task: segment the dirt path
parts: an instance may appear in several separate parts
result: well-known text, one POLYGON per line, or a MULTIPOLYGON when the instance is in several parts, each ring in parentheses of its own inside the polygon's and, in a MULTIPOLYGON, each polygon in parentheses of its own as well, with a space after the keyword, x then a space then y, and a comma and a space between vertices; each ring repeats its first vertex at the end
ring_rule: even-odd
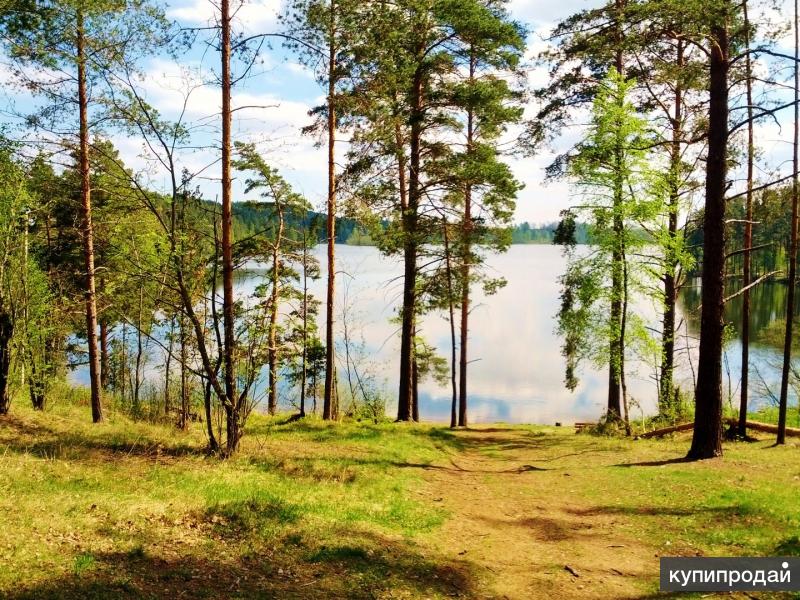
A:
MULTIPOLYGON (((478 573, 478 598, 643 598, 658 578, 658 558, 654 549, 614 530, 621 516, 596 511, 582 496, 587 486, 595 483, 584 479, 583 453, 559 454, 564 451, 553 439, 561 436, 542 436, 524 430, 478 429, 462 433, 465 448, 452 456, 450 463, 436 464, 424 473, 425 485, 421 493, 442 506, 451 515, 445 525, 425 541, 432 550, 478 573)), ((612 465, 616 456, 606 451, 605 458, 612 465)))

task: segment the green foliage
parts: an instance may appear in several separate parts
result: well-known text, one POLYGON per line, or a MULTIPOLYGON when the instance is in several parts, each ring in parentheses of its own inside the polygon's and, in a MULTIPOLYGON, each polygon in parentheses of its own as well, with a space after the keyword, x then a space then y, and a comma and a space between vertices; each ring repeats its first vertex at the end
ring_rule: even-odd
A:
POLYGON ((0 12, 0 28, 3 48, 14 60, 12 74, 27 87, 47 101, 41 109, 29 116, 29 125, 48 128, 55 124, 60 132, 71 126, 77 132, 77 88, 73 84, 79 63, 83 62, 87 72, 86 76, 93 89, 91 111, 102 112, 104 97, 114 85, 117 77, 135 73, 138 59, 165 47, 171 35, 170 26, 163 15, 163 8, 147 0, 65 0, 37 2, 20 0, 18 9, 0 12), (79 36, 83 45, 83 59, 78 54, 79 36), (52 72, 62 72, 65 77, 51 78, 52 72))
POLYGON ((587 359, 599 364, 623 365, 625 346, 630 346, 642 356, 652 355, 652 341, 643 323, 626 310, 625 337, 618 355, 609 355, 609 345, 622 336, 622 321, 608 316, 608 305, 616 300, 626 306, 628 293, 652 290, 649 271, 638 266, 632 256, 644 248, 645 240, 639 232, 656 218, 663 204, 663 198, 655 191, 655 175, 647 164, 646 141, 648 133, 644 119, 637 113, 629 98, 634 83, 618 74, 612 69, 598 91, 594 104, 589 132, 569 160, 569 172, 585 202, 565 213, 558 231, 558 241, 564 243, 568 259, 567 271, 561 279, 562 288, 558 330, 564 341, 562 352, 566 360, 565 383, 573 391, 578 384, 577 371, 580 361, 587 359), (575 248, 575 225, 578 215, 584 215, 588 220, 593 247, 579 251, 575 248))

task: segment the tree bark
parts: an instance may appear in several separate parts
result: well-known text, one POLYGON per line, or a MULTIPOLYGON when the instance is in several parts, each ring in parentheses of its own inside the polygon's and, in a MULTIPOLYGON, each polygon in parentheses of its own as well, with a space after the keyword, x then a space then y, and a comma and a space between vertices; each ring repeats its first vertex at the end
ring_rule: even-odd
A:
POLYGON ((798 153, 800 126, 800 72, 798 68, 798 58, 800 58, 800 34, 798 30, 798 2, 795 0, 794 32, 795 36, 794 89, 794 121, 793 154, 792 209, 790 252, 785 334, 778 424, 777 444, 784 444, 786 435, 786 423, 788 404, 788 388, 792 350, 797 272, 798 230, 798 203, 799 199, 798 164, 798 153))
POLYGON ((108 323, 102 318, 99 323, 100 332, 100 336, 99 340, 100 344, 100 374, 101 386, 104 390, 108 388, 109 380, 109 364, 108 341, 108 323))
POLYGON ((722 366, 725 259, 725 230, 728 127, 728 95, 729 45, 727 14, 724 22, 716 25, 711 29, 709 68, 709 115, 706 178, 706 197, 703 228, 702 304, 697 386, 695 392, 695 423, 692 444, 687 457, 691 459, 705 459, 722 455, 722 366))
POLYGON ((85 283, 86 327, 89 363, 91 403, 93 423, 103 422, 103 414, 101 396, 101 384, 97 337, 98 324, 96 302, 94 250, 91 197, 89 151, 88 100, 87 88, 84 23, 83 11, 79 9, 77 15, 77 32, 76 43, 78 74, 79 116, 79 163, 81 186, 82 235, 85 269, 85 283))

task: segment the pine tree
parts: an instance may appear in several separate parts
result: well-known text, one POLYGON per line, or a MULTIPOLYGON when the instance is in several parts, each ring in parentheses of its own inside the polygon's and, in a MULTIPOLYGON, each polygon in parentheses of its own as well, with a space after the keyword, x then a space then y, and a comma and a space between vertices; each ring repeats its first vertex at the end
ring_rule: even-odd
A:
POLYGON ((22 2, 0 17, 0 27, 7 50, 16 61, 15 76, 46 101, 45 108, 31 121, 41 128, 66 138, 65 145, 78 149, 81 184, 81 225, 84 261, 86 334, 88 346, 92 415, 94 422, 102 421, 101 381, 97 339, 98 320, 97 315, 94 231, 92 216, 90 161, 90 115, 100 107, 98 93, 106 82, 113 79, 113 72, 163 44, 166 26, 158 8, 144 0, 135 0, 121 3, 109 0, 60 0, 56 2, 22 2), (46 73, 49 68, 62 72, 64 76, 54 83, 46 73))

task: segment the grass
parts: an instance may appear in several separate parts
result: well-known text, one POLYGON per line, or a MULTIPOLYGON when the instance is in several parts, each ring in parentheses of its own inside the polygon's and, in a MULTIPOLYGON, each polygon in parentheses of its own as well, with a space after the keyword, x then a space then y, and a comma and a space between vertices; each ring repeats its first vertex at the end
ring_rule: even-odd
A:
MULTIPOLYGON (((766 406, 757 411, 748 413, 748 419, 753 421, 771 424, 778 424, 779 410, 777 406, 766 406)), ((786 423, 788 427, 800 428, 800 410, 796 404, 788 406, 786 423)))
MULTIPOLYGON (((22 597, 62 597, 65 584, 76 597, 92 596, 91 578, 119 594, 148 597, 166 582, 144 581, 145 573, 154 567, 172 584, 201 580, 191 596, 219 597, 213 586, 205 589, 207 582, 249 577, 248 561, 258 561, 253 586, 264 587, 258 578, 269 578, 268 588, 281 597, 301 579, 313 581, 316 571, 299 572, 299 564, 337 561, 342 558, 332 550, 344 537, 364 551, 383 557, 388 566, 395 554, 417 561, 409 540, 416 534, 433 529, 447 516, 439 509, 427 507, 406 493, 420 475, 397 465, 426 465, 441 455, 441 436, 427 436, 429 428, 356 425, 327 425, 315 420, 284 426, 277 420, 255 415, 239 456, 225 462, 204 454, 201 429, 183 434, 168 427, 133 422, 117 414, 98 427, 86 422, 86 408, 63 403, 45 414, 37 414, 18 404, 0 430, 0 509, 6 517, 0 542, 0 591, 22 597), (29 592, 19 591, 23 581, 29 592)), ((439 582, 406 581, 401 568, 385 581, 436 595, 439 582)), ((387 566, 364 563, 360 575, 375 580, 386 575, 387 566)))
MULTIPOLYGON (((205 454, 201 425, 184 434, 166 426, 133 422, 115 413, 104 424, 91 425, 87 407, 64 401, 42 415, 18 403, 0 424, 0 510, 4 516, 0 544, 0 596, 12 598, 158 598, 165 597, 220 598, 440 598, 458 594, 472 598, 502 574, 458 553, 461 490, 448 483, 470 481, 485 500, 484 512, 502 504, 517 491, 526 511, 558 511, 564 522, 549 514, 543 543, 568 544, 576 522, 613 522, 613 536, 644 541, 649 562, 654 554, 757 555, 800 554, 800 504, 797 447, 771 448, 769 441, 727 444, 725 459, 691 464, 673 460, 685 454, 686 438, 639 441, 575 434, 565 428, 529 427, 498 428, 491 439, 485 430, 453 433, 441 426, 349 423, 327 424, 311 419, 287 424, 285 418, 252 417, 240 454, 224 462, 205 454), (480 470, 452 467, 467 457, 478 457, 480 470), (508 470, 508 460, 522 463, 517 471, 508 470)), ((647 592, 654 585, 650 579, 635 584, 647 592)))

